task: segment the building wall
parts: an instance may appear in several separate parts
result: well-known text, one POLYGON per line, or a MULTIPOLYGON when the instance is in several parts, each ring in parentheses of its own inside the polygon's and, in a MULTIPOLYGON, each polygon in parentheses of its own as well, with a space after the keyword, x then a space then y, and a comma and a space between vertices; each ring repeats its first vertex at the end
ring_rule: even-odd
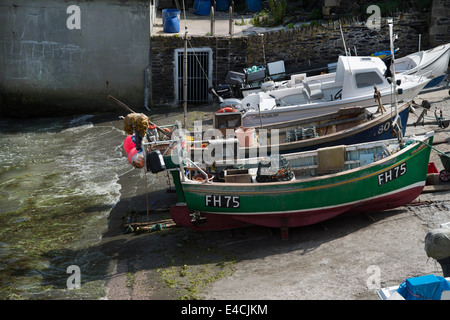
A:
POLYGON ((3 116, 72 114, 121 109, 105 98, 110 94, 125 102, 131 107, 141 107, 144 103, 144 70, 149 62, 149 32, 148 1, 122 1, 118 0, 74 1, 42 0, 38 1, 16 0, 1 0, 0 5, 0 101, 3 116), (80 8, 80 29, 68 29, 67 20, 71 21, 73 11, 66 13, 68 6, 73 4, 80 8))

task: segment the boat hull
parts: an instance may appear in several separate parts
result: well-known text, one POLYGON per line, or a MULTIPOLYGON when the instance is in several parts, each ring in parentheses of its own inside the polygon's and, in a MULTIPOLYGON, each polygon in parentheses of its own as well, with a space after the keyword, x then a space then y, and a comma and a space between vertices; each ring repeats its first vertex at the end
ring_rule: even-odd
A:
MULTIPOLYGON (((283 182, 265 183, 222 183, 201 184, 181 183, 186 203, 184 212, 186 225, 195 229, 208 230, 222 229, 245 223, 270 227, 294 227, 310 225, 326 220, 345 213, 351 213, 375 211, 395 208, 409 203, 420 194, 425 184, 430 152, 433 137, 429 137, 426 144, 419 143, 406 147, 399 153, 361 168, 304 180, 283 182), (194 224, 185 217, 190 212, 201 212, 203 217, 203 224, 194 224)), ((180 221, 180 215, 173 215, 174 221, 180 221)))
MULTIPOLYGON (((439 46, 428 51, 420 52, 422 54, 422 58, 420 64, 414 68, 408 70, 404 70, 401 74, 412 75, 427 75, 431 77, 431 81, 423 88, 426 89, 439 86, 445 78, 448 69, 450 57, 450 43, 445 45, 439 46)), ((406 57, 398 60, 401 65, 403 59, 408 59, 409 55, 406 57)), ((416 54, 420 53, 417 53, 410 55, 412 57, 416 54)))
POLYGON ((440 86, 443 82, 445 79, 446 75, 444 74, 445 75, 441 75, 434 78, 423 88, 426 89, 427 89, 440 86))

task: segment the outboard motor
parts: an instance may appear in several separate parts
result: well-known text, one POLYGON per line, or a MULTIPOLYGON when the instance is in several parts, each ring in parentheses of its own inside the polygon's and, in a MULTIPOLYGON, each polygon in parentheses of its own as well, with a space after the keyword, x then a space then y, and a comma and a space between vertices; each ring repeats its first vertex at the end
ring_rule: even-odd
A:
POLYGON ((242 98, 243 96, 241 90, 244 86, 245 79, 245 75, 239 72, 229 71, 227 75, 225 80, 225 84, 221 84, 217 85, 216 89, 210 88, 210 92, 218 98, 220 102, 223 102, 223 99, 234 98, 242 98))
POLYGON ((217 95, 223 98, 223 99, 232 98, 234 97, 234 94, 232 89, 230 85, 228 84, 221 84, 216 87, 216 89, 217 95))

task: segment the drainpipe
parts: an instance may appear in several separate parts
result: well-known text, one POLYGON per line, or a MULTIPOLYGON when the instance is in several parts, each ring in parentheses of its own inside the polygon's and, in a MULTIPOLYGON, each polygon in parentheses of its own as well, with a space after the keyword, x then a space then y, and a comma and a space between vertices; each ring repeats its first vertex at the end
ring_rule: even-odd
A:
POLYGON ((144 69, 144 104, 145 108, 149 111, 151 111, 150 107, 149 109, 150 90, 150 82, 151 84, 150 75, 150 66, 152 64, 149 64, 149 66, 144 69))
POLYGON ((150 0, 149 3, 149 44, 148 61, 149 61, 148 65, 144 70, 144 106, 146 110, 151 111, 149 107, 149 100, 151 100, 151 71, 152 65, 151 48, 151 44, 153 25, 153 15, 154 5, 152 5, 152 0, 150 0))

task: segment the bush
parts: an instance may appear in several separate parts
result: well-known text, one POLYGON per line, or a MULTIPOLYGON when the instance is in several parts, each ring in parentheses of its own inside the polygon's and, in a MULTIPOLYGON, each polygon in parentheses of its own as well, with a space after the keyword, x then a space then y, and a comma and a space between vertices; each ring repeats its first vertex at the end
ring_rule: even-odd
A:
POLYGON ((283 23, 284 17, 286 13, 287 4, 287 0, 268 0, 269 6, 269 12, 265 11, 264 9, 253 17, 249 22, 255 26, 273 27, 277 26, 283 23))
POLYGON ((283 24, 283 20, 286 13, 287 4, 287 0, 268 0, 271 15, 272 15, 274 22, 275 25, 283 24))
POLYGON ((319 8, 316 8, 312 9, 309 15, 310 20, 319 20, 323 18, 322 10, 319 8))

